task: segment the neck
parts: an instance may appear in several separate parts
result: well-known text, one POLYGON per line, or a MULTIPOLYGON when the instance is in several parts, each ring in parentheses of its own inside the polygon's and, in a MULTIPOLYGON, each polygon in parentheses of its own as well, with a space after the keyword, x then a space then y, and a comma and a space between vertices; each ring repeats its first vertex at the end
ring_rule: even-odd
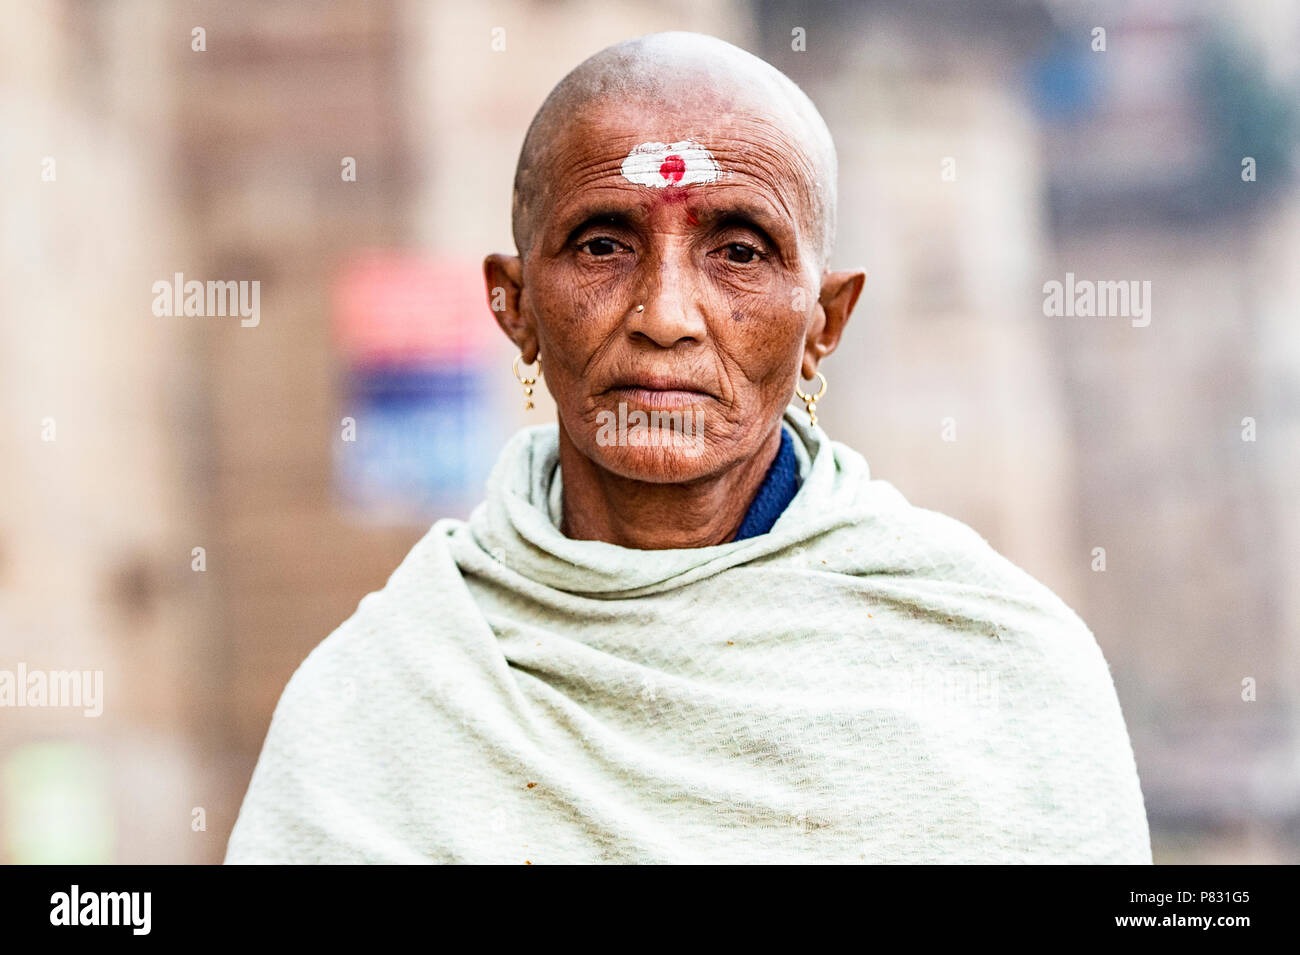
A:
POLYGON ((780 448, 780 425, 779 421, 756 454, 719 474, 688 483, 678 484, 645 482, 616 475, 590 460, 573 445, 562 425, 559 429, 560 466, 563 474, 563 510, 562 533, 572 539, 602 541, 627 548, 648 550, 707 547, 732 540, 780 448))

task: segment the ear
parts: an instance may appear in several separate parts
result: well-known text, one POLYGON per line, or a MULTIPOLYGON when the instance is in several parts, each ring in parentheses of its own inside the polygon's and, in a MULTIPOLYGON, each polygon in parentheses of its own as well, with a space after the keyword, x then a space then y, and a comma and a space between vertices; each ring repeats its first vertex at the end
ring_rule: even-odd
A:
POLYGON ((818 303, 819 318, 813 324, 806 342, 801 372, 803 380, 814 379, 820 361, 832 353, 838 345, 848 320, 865 284, 865 273, 859 269, 824 273, 818 303))
POLYGON ((522 261, 519 257, 500 254, 491 254, 485 258, 483 267, 489 306, 502 330, 521 351, 523 360, 528 365, 537 359, 538 344, 535 324, 521 307, 523 288, 522 261))

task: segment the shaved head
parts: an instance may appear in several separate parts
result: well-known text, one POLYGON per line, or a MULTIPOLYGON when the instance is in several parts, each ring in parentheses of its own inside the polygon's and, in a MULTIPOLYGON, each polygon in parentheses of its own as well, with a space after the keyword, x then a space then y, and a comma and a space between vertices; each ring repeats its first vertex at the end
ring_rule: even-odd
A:
POLYGON ((787 159, 783 172, 790 181, 777 184, 799 202, 816 255, 823 268, 829 258, 835 235, 837 157, 828 128, 815 106, 796 84, 770 64, 733 45, 707 35, 669 31, 628 40, 597 52, 564 77, 544 101, 528 129, 516 169, 512 208, 512 231, 520 256, 528 257, 539 221, 552 202, 553 164, 564 159, 552 148, 563 132, 571 131, 595 105, 621 104, 653 107, 667 119, 679 118, 680 138, 706 140, 710 119, 723 123, 737 114, 756 118, 763 129, 757 134, 769 140, 785 140, 776 146, 787 159))

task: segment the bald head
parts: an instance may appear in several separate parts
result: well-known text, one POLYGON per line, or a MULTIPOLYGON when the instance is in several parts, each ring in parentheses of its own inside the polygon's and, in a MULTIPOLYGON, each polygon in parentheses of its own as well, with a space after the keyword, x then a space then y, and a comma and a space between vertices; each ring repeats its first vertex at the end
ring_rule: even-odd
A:
MULTIPOLYGON (((790 181, 776 184, 800 205, 816 255, 824 268, 834 242, 837 168, 834 145, 827 126, 811 100, 789 78, 764 61, 727 42, 702 34, 671 32, 638 37, 609 47, 588 58, 560 81, 541 106, 527 132, 516 171, 512 209, 512 228, 520 256, 528 256, 538 222, 551 201, 552 166, 558 159, 554 144, 596 106, 624 105, 650 106, 667 118, 681 118, 681 125, 701 126, 743 115, 757 124, 757 134, 789 156, 783 168, 790 181)), ((684 130, 678 139, 705 139, 707 131, 684 130)))

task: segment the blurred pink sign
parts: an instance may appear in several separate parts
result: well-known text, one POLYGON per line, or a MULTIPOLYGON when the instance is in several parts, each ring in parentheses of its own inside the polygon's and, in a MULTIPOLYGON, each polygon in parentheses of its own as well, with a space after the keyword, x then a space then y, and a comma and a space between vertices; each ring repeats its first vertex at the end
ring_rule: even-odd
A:
POLYGON ((359 253, 345 263, 338 275, 334 292, 335 334, 343 357, 354 366, 418 364, 467 364, 486 357, 500 334, 489 308, 483 281, 481 263, 473 260, 440 258, 401 250, 377 250, 359 253))

